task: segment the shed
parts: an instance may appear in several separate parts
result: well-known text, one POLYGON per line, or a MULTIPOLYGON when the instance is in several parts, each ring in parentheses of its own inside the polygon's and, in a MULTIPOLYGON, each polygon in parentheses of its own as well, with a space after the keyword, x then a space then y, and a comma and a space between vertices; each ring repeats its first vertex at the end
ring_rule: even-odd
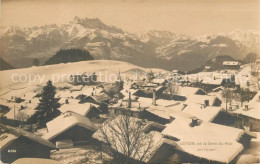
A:
POLYGON ((4 163, 11 163, 16 160, 20 158, 50 158, 50 151, 56 147, 48 141, 37 136, 32 133, 23 130, 19 128, 15 128, 1 125, 1 126, 5 131, 4 133, 0 135, 0 143, 1 161, 4 163))
POLYGON ((74 144, 74 145, 83 143, 90 140, 92 135, 96 130, 97 129, 95 125, 90 121, 90 119, 79 114, 72 112, 65 112, 51 121, 46 124, 48 130, 47 134, 43 136, 43 138, 48 140, 53 143, 56 143, 57 141, 68 140, 72 140, 74 144))

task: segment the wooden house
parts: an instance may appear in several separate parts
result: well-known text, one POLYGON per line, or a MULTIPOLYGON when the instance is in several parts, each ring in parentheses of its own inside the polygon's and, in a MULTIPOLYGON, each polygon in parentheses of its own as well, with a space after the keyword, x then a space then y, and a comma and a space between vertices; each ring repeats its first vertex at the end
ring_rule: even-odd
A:
POLYGON ((83 103, 85 104, 66 104, 62 105, 59 109, 62 113, 65 113, 70 111, 81 115, 87 117, 91 119, 92 118, 97 118, 100 116, 98 115, 102 113, 102 112, 99 108, 99 106, 95 104, 87 103, 83 103))
POLYGON ((50 158, 50 151, 56 147, 48 141, 37 136, 32 133, 22 130, 22 129, 5 126, 1 125, 1 129, 5 132, 0 135, 0 144, 1 162, 6 163, 11 163, 20 158, 46 158, 46 159, 50 158))
POLYGON ((234 111, 235 114, 236 112, 238 119, 239 121, 240 119, 240 127, 242 127, 245 129, 256 132, 260 132, 260 111, 259 113, 260 107, 260 92, 258 92, 255 96, 250 102, 246 104, 242 107, 237 110, 234 111))
POLYGON ((65 112, 51 121, 46 124, 48 130, 47 134, 43 136, 43 138, 48 140, 53 143, 56 143, 56 146, 59 147, 58 143, 63 141, 64 142, 68 141, 69 143, 73 142, 73 145, 83 144, 90 140, 92 135, 97 129, 95 125, 90 121, 90 119, 79 114, 72 112, 65 112))
POLYGON ((224 61, 223 63, 223 67, 226 69, 231 69, 231 70, 235 69, 236 70, 240 68, 241 63, 237 61, 224 61))

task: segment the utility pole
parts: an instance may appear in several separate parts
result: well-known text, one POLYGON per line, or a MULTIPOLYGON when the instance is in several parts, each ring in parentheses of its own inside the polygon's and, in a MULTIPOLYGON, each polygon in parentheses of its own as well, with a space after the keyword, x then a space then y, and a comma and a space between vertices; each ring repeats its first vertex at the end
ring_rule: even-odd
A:
POLYGON ((14 120, 15 118, 15 104, 14 106, 14 120))

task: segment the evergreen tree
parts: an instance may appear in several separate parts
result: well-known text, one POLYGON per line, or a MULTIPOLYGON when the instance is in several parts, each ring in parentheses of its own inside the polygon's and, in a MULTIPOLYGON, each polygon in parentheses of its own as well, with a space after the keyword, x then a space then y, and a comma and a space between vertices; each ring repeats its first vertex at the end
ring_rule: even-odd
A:
POLYGON ((94 59, 89 52, 83 49, 77 49, 73 48, 71 49, 62 49, 57 52, 56 53, 55 55, 48 59, 45 63, 45 65, 57 64, 62 63, 76 62, 83 61, 94 60, 94 59))
POLYGON ((35 115, 34 122, 38 124, 38 126, 42 127, 45 126, 46 123, 54 118, 61 113, 56 109, 60 107, 60 105, 57 98, 55 98, 56 91, 56 87, 51 83, 53 82, 49 80, 46 85, 46 86, 43 87, 43 90, 41 95, 40 102, 36 108, 37 111, 35 115))

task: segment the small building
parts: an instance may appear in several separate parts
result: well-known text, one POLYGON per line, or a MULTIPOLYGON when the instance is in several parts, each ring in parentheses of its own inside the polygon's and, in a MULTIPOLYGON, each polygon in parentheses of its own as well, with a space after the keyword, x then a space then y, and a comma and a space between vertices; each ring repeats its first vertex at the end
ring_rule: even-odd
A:
POLYGON ((160 87, 150 88, 141 89, 133 93, 134 96, 143 97, 152 98, 153 96, 153 91, 157 92, 156 93, 156 96, 159 97, 167 88, 163 86, 158 86, 160 87))
POLYGON ((98 115, 102 113, 102 112, 99 108, 99 106, 94 104, 88 103, 86 103, 82 104, 66 104, 62 105, 59 109, 62 113, 65 113, 70 111, 81 115, 87 117, 91 119, 92 118, 97 118, 100 116, 98 115))
POLYGON ((93 74, 89 75, 85 74, 87 73, 72 75, 70 76, 69 83, 71 83, 73 85, 91 85, 96 83, 97 81, 97 77, 95 73, 95 71, 93 74))
POLYGON ((155 105, 151 105, 151 106, 148 107, 150 108, 145 109, 143 115, 143 119, 147 119, 147 120, 162 124, 166 124, 170 122, 170 115, 166 112, 167 110, 167 108, 162 106, 155 105))
POLYGON ((129 94, 128 99, 127 101, 123 101, 119 102, 116 104, 109 106, 109 111, 111 116, 126 115, 128 115, 132 117, 141 118, 143 114, 143 112, 146 107, 142 106, 141 108, 141 104, 138 102, 132 100, 132 96, 130 91, 129 94))
POLYGON ((260 59, 257 59, 253 65, 252 68, 251 72, 253 76, 258 77, 256 78, 260 79, 260 59))
POLYGON ((186 97, 190 95, 207 95, 207 94, 203 89, 194 87, 179 87, 178 92, 177 94, 179 95, 186 96, 186 97))
POLYGON ((207 106, 199 104, 191 103, 184 108, 182 112, 184 112, 194 116, 195 117, 203 121, 207 122, 211 122, 218 116, 222 109, 221 107, 209 106, 207 106))
POLYGON ((60 148, 59 147, 59 143, 64 142, 73 143, 74 147, 76 145, 80 145, 85 143, 88 141, 90 141, 93 134, 97 129, 95 125, 92 123, 90 119, 79 114, 72 112, 65 112, 51 121, 46 124, 48 132, 47 134, 42 137, 46 139, 55 144, 56 142, 56 147, 60 148))
POLYGON ((233 69, 237 70, 241 68, 240 67, 241 63, 237 61, 224 61, 223 63, 223 67, 226 69, 232 69, 233 71, 233 69))
POLYGON ((153 84, 157 84, 159 86, 165 86, 167 82, 167 80, 162 78, 156 78, 152 80, 152 81, 153 84))
POLYGON ((111 99, 111 98, 108 94, 104 93, 99 93, 99 94, 88 96, 81 100, 79 103, 93 103, 99 105, 103 104, 101 103, 108 104, 111 99))
POLYGON ((221 106, 222 102, 217 96, 200 95, 199 95, 192 95, 188 97, 187 100, 183 103, 186 105, 193 104, 191 103, 199 104, 206 107, 209 106, 215 106, 217 107, 221 106))
POLYGON ((5 130, 3 131, 5 132, 0 135, 0 147, 1 157, 0 161, 4 163, 11 163, 20 158, 44 158, 49 159, 50 157, 50 151, 55 148, 55 146, 47 140, 41 138, 37 136, 32 133, 25 131, 19 128, 15 128, 1 125, 1 129, 5 130))
POLYGON ((239 121, 240 119, 240 125, 245 129, 256 132, 260 132, 260 111, 259 113, 260 107, 260 90, 251 101, 247 104, 246 104, 242 107, 237 110, 236 110, 233 112, 237 114, 239 121))

